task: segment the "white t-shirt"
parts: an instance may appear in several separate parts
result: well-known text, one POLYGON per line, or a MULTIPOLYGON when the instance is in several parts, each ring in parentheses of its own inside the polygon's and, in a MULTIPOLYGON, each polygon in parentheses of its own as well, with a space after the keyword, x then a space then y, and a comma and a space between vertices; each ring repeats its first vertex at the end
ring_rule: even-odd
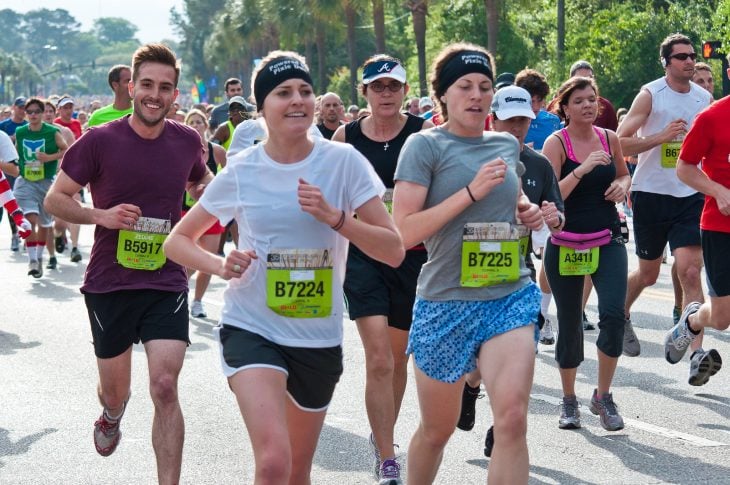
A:
MULTIPOLYGON (((645 123, 639 129, 637 133, 639 137, 651 136, 664 130, 673 120, 681 118, 686 121, 688 131, 696 116, 710 104, 711 96, 707 91, 690 81, 690 91, 686 93, 681 93, 671 90, 664 77, 642 86, 652 95, 652 110, 645 123)), ((632 191, 638 191, 682 197, 692 196, 696 191, 682 182, 676 175, 676 169, 663 167, 661 163, 663 143, 638 155, 638 164, 632 178, 632 191)))
POLYGON ((267 156, 263 145, 256 145, 236 155, 208 186, 199 202, 206 211, 215 216, 224 224, 235 218, 239 228, 239 250, 254 249, 258 257, 239 279, 231 279, 225 293, 221 322, 253 332, 281 345, 312 348, 334 347, 341 344, 344 300, 342 287, 345 275, 348 241, 330 228, 302 210, 296 198, 299 178, 319 187, 328 204, 346 211, 348 218, 358 208, 374 197, 382 197, 385 191, 384 186, 368 161, 350 145, 328 141, 320 137, 314 139, 314 149, 304 160, 291 164, 278 163, 267 156), (333 264, 332 287, 332 312, 328 318, 288 318, 275 313, 266 305, 266 264, 268 252, 273 249, 329 249, 333 264))
POLYGON ((17 161, 19 157, 14 144, 9 136, 4 132, 0 130, 0 162, 6 162, 17 161))
MULTIPOLYGON (((240 152, 266 139, 267 133, 265 122, 263 118, 246 120, 241 123, 235 128, 232 139, 227 152, 227 157, 230 158, 240 152)), ((309 130, 309 133, 312 138, 322 138, 322 134, 316 127, 316 125, 312 125, 309 130)))

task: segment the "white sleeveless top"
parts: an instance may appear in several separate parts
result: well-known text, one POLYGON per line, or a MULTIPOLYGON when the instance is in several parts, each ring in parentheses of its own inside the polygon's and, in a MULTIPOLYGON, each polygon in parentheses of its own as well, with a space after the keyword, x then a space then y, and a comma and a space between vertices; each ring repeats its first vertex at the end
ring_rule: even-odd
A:
MULTIPOLYGON (((643 126, 638 129, 638 137, 650 136, 662 131, 671 121, 682 117, 687 123, 688 131, 696 116, 710 104, 711 96, 707 91, 690 81, 690 91, 686 93, 680 93, 672 90, 666 82, 666 78, 662 77, 643 86, 652 95, 652 111, 643 126)), ((632 181, 632 191, 639 191, 683 197, 694 195, 696 191, 680 181, 676 174, 676 169, 663 167, 661 162, 664 143, 638 155, 638 163, 632 181)))

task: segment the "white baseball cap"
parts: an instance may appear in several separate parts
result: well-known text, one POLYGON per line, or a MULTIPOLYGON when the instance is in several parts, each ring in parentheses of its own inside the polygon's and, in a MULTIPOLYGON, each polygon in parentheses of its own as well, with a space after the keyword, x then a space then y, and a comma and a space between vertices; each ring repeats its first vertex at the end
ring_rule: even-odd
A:
POLYGON ((519 116, 523 116, 534 120, 535 116, 532 110, 531 105, 532 100, 528 91, 523 88, 513 85, 504 87, 495 93, 492 101, 491 110, 499 120, 504 120, 519 116))

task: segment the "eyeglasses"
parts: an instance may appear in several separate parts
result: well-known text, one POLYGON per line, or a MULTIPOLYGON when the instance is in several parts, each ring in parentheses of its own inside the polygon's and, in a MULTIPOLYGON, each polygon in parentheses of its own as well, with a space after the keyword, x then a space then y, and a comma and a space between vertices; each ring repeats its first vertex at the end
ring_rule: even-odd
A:
POLYGON ((692 61, 696 60, 697 54, 695 53, 677 53, 679 54, 674 54, 669 56, 670 60, 671 59, 673 58, 678 60, 683 61, 687 60, 689 57, 692 61))
POLYGON ((396 92, 400 91, 403 87, 403 83, 397 81, 393 81, 387 85, 382 83, 378 81, 375 81, 367 85, 370 90, 371 88, 374 92, 379 93, 383 92, 387 88, 392 92, 396 92))
POLYGON ((26 114, 31 115, 37 115, 43 113, 43 111, 41 110, 26 110, 26 114))

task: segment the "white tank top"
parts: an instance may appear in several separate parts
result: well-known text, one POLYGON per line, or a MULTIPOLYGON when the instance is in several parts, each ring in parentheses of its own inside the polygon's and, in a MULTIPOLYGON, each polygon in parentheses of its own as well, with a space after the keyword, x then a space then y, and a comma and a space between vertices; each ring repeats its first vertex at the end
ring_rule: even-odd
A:
MULTIPOLYGON (((687 123, 688 131, 696 116, 710 104, 711 97, 708 92, 694 83, 690 81, 690 91, 686 93, 680 93, 670 89, 664 76, 641 87, 650 93, 652 98, 652 111, 643 126, 638 129, 638 137, 647 137, 662 131, 672 121, 682 117, 687 123)), ((681 145, 681 138, 673 142, 661 144, 649 150, 638 155, 638 164, 632 179, 632 191, 639 191, 683 197, 694 195, 696 191, 680 181, 676 174, 676 161, 681 145)))

